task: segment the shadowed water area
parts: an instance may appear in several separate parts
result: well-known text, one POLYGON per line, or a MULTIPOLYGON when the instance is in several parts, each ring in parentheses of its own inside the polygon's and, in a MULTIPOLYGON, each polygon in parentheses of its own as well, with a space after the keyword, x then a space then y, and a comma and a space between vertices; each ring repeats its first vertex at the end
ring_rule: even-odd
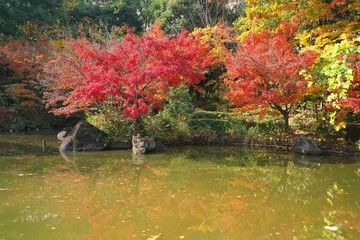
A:
POLYGON ((237 147, 170 147, 167 152, 156 153, 138 157, 132 155, 131 150, 121 151, 87 152, 60 154, 58 150, 59 143, 55 134, 42 134, 0 135, 0 240, 19 239, 211 239, 360 239, 360 165, 358 159, 347 157, 309 157, 297 156, 292 153, 261 149, 252 149, 237 147), (43 150, 43 140, 46 140, 46 146, 43 150))

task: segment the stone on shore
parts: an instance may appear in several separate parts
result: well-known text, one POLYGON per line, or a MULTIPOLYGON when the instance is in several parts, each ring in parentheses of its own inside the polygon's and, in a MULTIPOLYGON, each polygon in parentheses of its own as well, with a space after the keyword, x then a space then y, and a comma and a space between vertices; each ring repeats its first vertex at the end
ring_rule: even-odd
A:
POLYGON ((319 155, 323 152, 321 150, 316 143, 312 140, 302 137, 296 137, 294 142, 295 144, 295 146, 294 151, 297 153, 307 155, 319 155))
POLYGON ((60 147, 59 146, 59 151, 99 151, 107 149, 110 143, 108 138, 105 133, 89 123, 85 121, 80 121, 82 122, 77 123, 70 133, 65 136, 64 131, 60 132, 58 135, 59 140, 64 139, 60 147))

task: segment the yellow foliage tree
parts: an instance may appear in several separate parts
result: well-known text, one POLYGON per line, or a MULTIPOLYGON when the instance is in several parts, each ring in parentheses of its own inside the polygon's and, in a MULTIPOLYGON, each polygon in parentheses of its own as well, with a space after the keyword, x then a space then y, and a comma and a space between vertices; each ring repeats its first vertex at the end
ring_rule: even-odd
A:
POLYGON ((222 63, 224 59, 225 61, 227 49, 226 45, 232 45, 230 44, 235 42, 235 38, 234 29, 226 26, 220 23, 213 27, 209 26, 205 28, 195 28, 192 34, 195 35, 200 34, 201 38, 201 42, 204 44, 209 44, 212 48, 211 53, 215 56, 216 56, 222 63))
POLYGON ((360 28, 359 22, 360 18, 358 13, 360 9, 360 5, 359 1, 353 0, 334 0, 328 1, 320 0, 300 0, 296 1, 290 0, 247 0, 246 16, 238 19, 236 26, 241 32, 239 40, 244 38, 251 32, 259 32, 263 30, 274 30, 284 21, 291 21, 299 26, 296 38, 302 47, 320 50, 329 44, 333 44, 339 41, 340 36, 344 34, 354 34, 358 32, 360 28))

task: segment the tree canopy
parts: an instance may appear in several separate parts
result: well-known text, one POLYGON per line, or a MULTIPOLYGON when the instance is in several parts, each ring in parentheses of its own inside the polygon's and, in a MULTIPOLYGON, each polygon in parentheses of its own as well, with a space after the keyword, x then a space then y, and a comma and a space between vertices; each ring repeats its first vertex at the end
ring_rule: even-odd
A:
POLYGON ((227 82, 230 88, 228 98, 233 99, 232 105, 239 107, 237 110, 247 111, 252 110, 257 110, 261 115, 270 108, 278 112, 283 116, 286 129, 289 125, 289 115, 298 102, 311 90, 307 86, 307 82, 299 73, 301 70, 306 69, 313 65, 317 55, 315 52, 307 51, 300 53, 294 52, 292 44, 287 41, 291 36, 291 26, 287 25, 285 27, 279 28, 275 34, 268 31, 263 31, 259 33, 252 33, 238 45, 236 53, 228 57, 225 62, 230 78, 227 82))
POLYGON ((42 107, 45 95, 53 114, 70 114, 80 111, 93 111, 116 109, 122 116, 136 119, 167 102, 171 87, 181 84, 188 86, 196 106, 208 110, 241 110, 262 115, 278 113, 282 116, 287 127, 290 116, 311 105, 317 120, 328 123, 337 130, 344 128, 348 120, 358 121, 360 109, 359 92, 359 15, 360 3, 355 0, 181 0, 66 0, 56 1, 22 0, 0 0, 0 68, 1 78, 0 95, 2 107, 1 114, 3 119, 21 115, 24 109, 37 105, 42 107))
POLYGON ((51 90, 48 95, 49 101, 48 106, 55 106, 60 102, 63 106, 52 111, 56 114, 69 114, 83 110, 99 110, 96 106, 100 104, 106 104, 112 106, 126 118, 136 119, 147 114, 152 108, 159 108, 166 99, 171 87, 183 84, 195 84, 204 79, 207 67, 215 64, 215 58, 210 53, 210 46, 201 43, 200 36, 194 36, 184 31, 176 38, 166 35, 156 27, 146 35, 139 37, 129 30, 123 40, 110 42, 107 49, 85 39, 71 41, 69 50, 59 55, 57 59, 49 63, 48 74, 52 77, 51 90))

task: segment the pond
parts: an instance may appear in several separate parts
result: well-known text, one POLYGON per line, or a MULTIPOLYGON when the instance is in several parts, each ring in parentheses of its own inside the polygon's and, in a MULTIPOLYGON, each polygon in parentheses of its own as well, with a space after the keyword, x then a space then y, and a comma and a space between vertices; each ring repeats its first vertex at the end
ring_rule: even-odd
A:
POLYGON ((0 240, 17 239, 195 239, 348 239, 360 239, 360 163, 355 158, 323 157, 307 157, 297 156, 291 153, 262 149, 252 149, 237 147, 171 147, 166 152, 150 154, 142 157, 134 157, 130 150, 120 151, 89 152, 60 154, 57 149, 59 144, 54 134, 42 134, 0 135, 0 240), (47 146, 42 148, 43 140, 46 140, 47 146))

